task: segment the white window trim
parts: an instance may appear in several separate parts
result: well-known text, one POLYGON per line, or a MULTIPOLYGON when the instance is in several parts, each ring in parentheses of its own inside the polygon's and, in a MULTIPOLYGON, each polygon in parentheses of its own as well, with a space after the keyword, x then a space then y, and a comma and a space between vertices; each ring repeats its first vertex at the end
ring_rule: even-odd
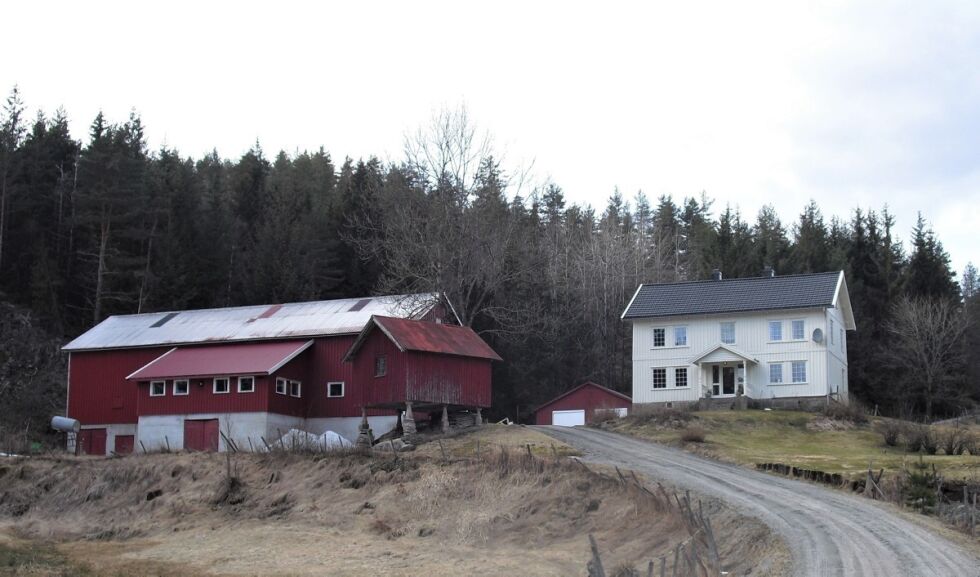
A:
POLYGON ((677 325, 671 327, 671 333, 673 334, 674 342, 673 348, 688 348, 690 339, 689 338, 688 325, 677 325), (677 344, 676 334, 676 330, 682 328, 685 330, 685 344, 677 344))
POLYGON ((785 335, 783 328, 784 321, 777 319, 771 319, 766 322, 767 331, 767 335, 768 343, 779 343, 786 342, 785 335), (772 324, 778 323, 780 327, 780 339, 776 340, 772 338, 772 324))
POLYGON ((276 388, 275 393, 281 395, 288 396, 289 392, 289 384, 287 379, 280 377, 276 377, 276 388), (280 385, 282 385, 282 391, 280 391, 280 385))
POLYGON ((667 367, 651 367, 651 386, 652 390, 657 391, 664 390, 668 390, 669 387, 667 367), (663 387, 655 387, 656 378, 654 376, 657 370, 663 370, 664 372, 663 387))
POLYGON ((344 381, 332 381, 327 383, 327 398, 343 398, 345 395, 346 389, 344 381), (330 393, 332 385, 337 385, 338 383, 341 387, 341 391, 339 395, 331 395, 330 393))
POLYGON ((302 382, 295 380, 289 380, 289 396, 296 398, 302 398, 302 382), (297 394, 293 394, 293 385, 297 385, 297 394))
POLYGON ((789 319, 790 331, 790 342, 805 342, 807 339, 806 323, 805 319, 789 319), (796 339, 793 333, 793 324, 797 322, 803 323, 802 337, 796 339))
POLYGON ((213 380, 213 386, 212 390, 213 394, 230 394, 231 390, 229 377, 214 377, 213 380), (217 382, 223 379, 226 383, 226 391, 218 391, 217 386, 217 382))
POLYGON ((787 384, 785 380, 785 369, 783 362, 775 362, 773 363, 768 363, 767 367, 768 367, 767 381, 768 385, 782 385, 787 384), (780 365, 780 380, 774 382, 772 379, 772 372, 771 367, 780 365))
POLYGON ((667 331, 668 327, 661 326, 651 327, 651 348, 656 349, 660 349, 667 348, 667 331), (656 337, 655 335, 657 331, 663 331, 663 344, 659 346, 656 343, 656 337))
POLYGON ((154 381, 150 381, 150 397, 157 397, 166 396, 166 380, 156 380, 154 381), (154 393, 154 386, 160 384, 163 388, 161 393, 154 393))
POLYGON ((190 383, 189 379, 175 379, 173 382, 173 387, 172 392, 173 396, 185 396, 189 395, 190 383), (178 393, 177 383, 186 383, 186 391, 182 393, 178 393))
POLYGON ((674 371, 673 370, 674 386, 671 388, 674 390, 683 390, 691 388, 691 373, 688 366, 682 366, 680 367, 673 367, 674 371), (686 371, 687 384, 683 386, 677 386, 677 371, 682 370, 686 371))
POLYGON ((241 376, 237 378, 237 393, 254 393, 256 390, 256 384, 254 376, 241 376), (242 390, 242 379, 250 379, 252 384, 251 390, 246 391, 242 390))
POLYGON ((805 360, 798 360, 789 362, 790 368, 790 379, 789 384, 796 385, 805 385, 809 384, 809 375, 808 362, 805 360), (793 363, 803 363, 804 377, 804 381, 795 381, 793 373, 793 363))
POLYGON ((733 345, 737 344, 737 326, 736 321, 720 321, 718 326, 719 330, 719 340, 722 344, 733 345), (733 339, 730 343, 723 340, 722 331, 722 325, 727 324, 732 324, 732 333, 733 339))

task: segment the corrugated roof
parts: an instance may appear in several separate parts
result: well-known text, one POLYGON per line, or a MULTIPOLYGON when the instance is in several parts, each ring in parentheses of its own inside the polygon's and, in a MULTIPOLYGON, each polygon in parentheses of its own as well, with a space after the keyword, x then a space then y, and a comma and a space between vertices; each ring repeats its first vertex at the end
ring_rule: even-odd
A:
POLYGON ((270 374, 311 346, 313 341, 287 341, 242 343, 184 347, 172 349, 128 376, 127 380, 140 381, 189 377, 240 375, 266 375, 270 374))
POLYGON ((745 312, 769 310, 829 307, 834 305, 839 282, 842 278, 842 271, 769 277, 760 277, 686 282, 666 284, 641 284, 622 316, 625 319, 745 312))
POLYGON ((71 351, 252 340, 277 339, 359 333, 374 314, 410 318, 420 318, 430 311, 440 300, 439 294, 425 294, 343 299, 276 305, 265 305, 114 316, 108 318, 66 345, 63 350, 71 351), (159 322, 168 316, 172 317, 164 323, 159 322))
POLYGON ((437 323, 381 316, 372 316, 372 322, 366 326, 345 356, 345 361, 352 359, 366 338, 375 327, 383 331, 401 351, 416 351, 486 359, 500 361, 502 360, 484 340, 471 328, 437 323))

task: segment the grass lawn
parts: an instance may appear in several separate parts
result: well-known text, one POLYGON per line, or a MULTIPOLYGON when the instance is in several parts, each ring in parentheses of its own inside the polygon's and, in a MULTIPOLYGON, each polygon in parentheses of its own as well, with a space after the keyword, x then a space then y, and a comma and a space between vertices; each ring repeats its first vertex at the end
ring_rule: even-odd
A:
MULTIPOLYGON (((876 470, 882 468, 892 472, 902 470, 903 462, 920 459, 918 453, 907 454, 902 448, 885 447, 880 434, 875 431, 874 423, 850 426, 842 430, 825 430, 836 424, 822 415, 797 411, 748 411, 707 411, 694 413, 689 426, 702 428, 706 434, 704 444, 687 443, 686 448, 732 462, 751 466, 757 463, 780 463, 833 473, 860 474, 867 470, 870 460, 876 470)), ((926 463, 935 463, 941 474, 948 478, 980 480, 980 457, 968 455, 940 455, 924 455, 926 463)), ((668 444, 685 445, 679 440, 683 428, 673 428, 651 423, 641 424, 628 419, 616 425, 613 429, 668 444)), ((980 427, 974 427, 975 434, 980 434, 980 427)))

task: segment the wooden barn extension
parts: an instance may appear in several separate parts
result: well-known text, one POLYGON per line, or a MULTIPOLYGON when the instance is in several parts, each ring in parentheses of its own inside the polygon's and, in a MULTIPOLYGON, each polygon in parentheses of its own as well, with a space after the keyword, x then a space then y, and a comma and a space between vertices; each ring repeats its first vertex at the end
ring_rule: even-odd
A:
POLYGON ((615 411, 621 416, 625 416, 632 408, 632 398, 592 382, 586 382, 572 389, 539 407, 535 411, 535 425, 548 425, 571 426, 591 424, 594 420, 597 411, 604 410, 615 411))

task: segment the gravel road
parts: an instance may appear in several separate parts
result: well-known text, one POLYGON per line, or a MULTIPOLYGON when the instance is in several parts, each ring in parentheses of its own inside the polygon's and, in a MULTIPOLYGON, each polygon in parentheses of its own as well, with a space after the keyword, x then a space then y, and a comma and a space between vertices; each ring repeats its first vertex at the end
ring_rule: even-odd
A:
POLYGON ((548 426, 540 430, 582 451, 586 461, 629 468, 676 487, 719 498, 739 512, 760 519, 782 537, 793 554, 794 575, 809 577, 853 576, 980 577, 980 560, 959 546, 888 510, 887 506, 860 497, 802 482, 750 470, 700 457, 672 448, 601 430, 548 426))

